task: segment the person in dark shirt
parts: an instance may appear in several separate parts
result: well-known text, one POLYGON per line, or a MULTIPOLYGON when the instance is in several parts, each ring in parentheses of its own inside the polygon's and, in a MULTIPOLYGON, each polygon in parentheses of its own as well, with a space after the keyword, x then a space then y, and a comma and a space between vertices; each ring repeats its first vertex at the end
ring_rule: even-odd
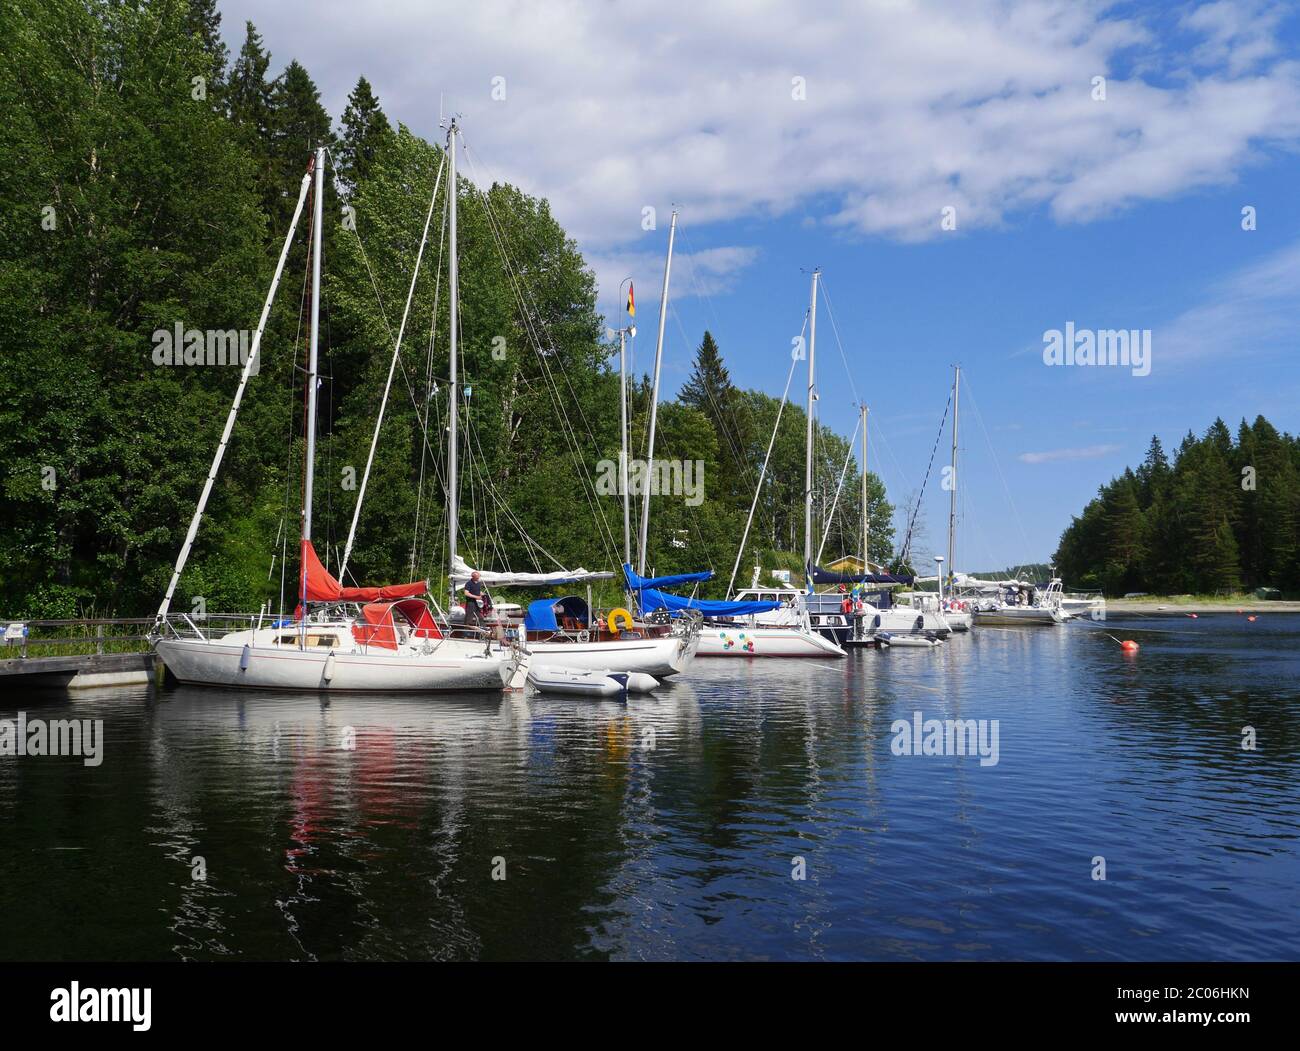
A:
POLYGON ((486 598, 479 571, 475 570, 464 586, 465 598, 465 622, 467 627, 478 627, 482 620, 486 598))

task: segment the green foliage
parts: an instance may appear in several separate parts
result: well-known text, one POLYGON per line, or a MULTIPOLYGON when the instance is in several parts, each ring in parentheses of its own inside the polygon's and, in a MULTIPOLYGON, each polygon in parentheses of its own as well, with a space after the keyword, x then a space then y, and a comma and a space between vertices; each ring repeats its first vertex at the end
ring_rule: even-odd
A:
POLYGON ((1143 465, 1108 483, 1064 532, 1055 558, 1060 572, 1073 586, 1102 589, 1113 595, 1138 590, 1160 594, 1221 593, 1272 585, 1288 592, 1300 589, 1300 440, 1279 432, 1261 416, 1250 426, 1243 419, 1235 441, 1222 420, 1216 420, 1201 440, 1188 433, 1171 466, 1158 439, 1154 437, 1143 465))
MULTIPOLYGON (((330 145, 339 163, 326 182, 319 416, 313 538, 325 565, 336 571, 359 491, 345 480, 361 479, 442 151, 386 118, 364 76, 349 97, 338 143, 312 77, 296 60, 272 78, 271 59, 251 22, 233 63, 223 44, 214 0, 12 0, 3 6, 0 109, 0 338, 7 350, 0 388, 0 613, 68 617, 90 607, 124 616, 151 613, 166 585, 223 428, 240 369, 156 364, 157 332, 254 328, 313 148, 330 145), (336 180, 353 211, 355 230, 341 223, 336 180), (194 77, 204 77, 208 97, 196 100, 194 77)), ((615 568, 622 559, 622 500, 596 490, 598 464, 619 457, 619 380, 596 304, 595 277, 545 202, 505 184, 480 190, 462 179, 457 192, 460 248, 460 552, 471 562, 495 569, 615 568)), ((243 405, 174 604, 184 610, 202 596, 209 612, 245 612, 279 596, 285 568, 292 606, 304 452, 302 368, 307 335, 307 219, 300 225, 243 405)), ((443 580, 447 567, 448 298, 442 220, 450 188, 444 174, 347 575, 350 581, 443 580)), ((714 568, 706 596, 724 592, 778 410, 775 398, 734 388, 715 339, 705 332, 693 376, 679 399, 660 403, 655 458, 703 464, 703 502, 668 494, 651 497, 648 563, 657 572, 714 568)), ((793 404, 785 409, 738 583, 747 584, 755 554, 769 567, 801 559, 805 414, 793 404)), ((860 473, 852 462, 833 515, 831 510, 848 443, 818 426, 814 550, 827 533, 825 560, 861 550, 860 473)), ((872 561, 889 560, 892 510, 875 475, 869 478, 872 561)), ((630 376, 631 455, 644 455, 650 407, 648 379, 630 376)), ((597 590, 603 602, 620 598, 613 582, 597 590)))

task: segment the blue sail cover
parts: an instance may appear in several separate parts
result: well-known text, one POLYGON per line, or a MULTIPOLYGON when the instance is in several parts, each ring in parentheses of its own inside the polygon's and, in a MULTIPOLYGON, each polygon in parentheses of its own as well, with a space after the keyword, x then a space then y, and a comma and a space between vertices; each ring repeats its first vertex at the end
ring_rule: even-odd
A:
POLYGON ((712 571, 673 575, 660 577, 644 578, 635 573, 629 564, 624 563, 623 568, 630 590, 637 591, 647 588, 671 587, 710 580, 714 575, 712 571))
POLYGON ((525 618, 525 630, 544 631, 558 631, 560 627, 557 615, 571 621, 581 629, 589 628, 590 612, 585 600, 576 596, 535 600, 529 603, 525 618))
POLYGON ((708 617, 734 617, 766 612, 781 608, 781 602, 735 601, 707 600, 666 593, 650 588, 642 588, 637 591, 638 600, 643 613, 648 614, 660 609, 675 611, 693 609, 708 617))

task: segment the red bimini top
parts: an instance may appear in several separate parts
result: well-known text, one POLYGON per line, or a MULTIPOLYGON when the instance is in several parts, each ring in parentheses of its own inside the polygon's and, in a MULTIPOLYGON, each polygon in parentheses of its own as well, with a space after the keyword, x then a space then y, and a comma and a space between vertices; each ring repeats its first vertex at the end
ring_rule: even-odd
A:
POLYGON ((363 645, 395 650, 399 644, 394 613, 400 614, 412 627, 412 637, 438 639, 443 637, 434 620, 427 604, 419 599, 407 599, 402 601, 369 603, 362 607, 363 623, 354 623, 352 629, 354 640, 363 645))

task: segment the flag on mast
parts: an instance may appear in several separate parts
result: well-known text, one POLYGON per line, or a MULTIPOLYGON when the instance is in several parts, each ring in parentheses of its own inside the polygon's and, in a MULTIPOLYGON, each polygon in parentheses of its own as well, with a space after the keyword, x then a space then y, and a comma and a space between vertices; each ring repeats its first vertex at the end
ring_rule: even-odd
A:
POLYGON ((633 285, 630 281, 629 284, 629 289, 626 306, 626 310, 628 315, 633 318, 635 317, 635 307, 633 285))

